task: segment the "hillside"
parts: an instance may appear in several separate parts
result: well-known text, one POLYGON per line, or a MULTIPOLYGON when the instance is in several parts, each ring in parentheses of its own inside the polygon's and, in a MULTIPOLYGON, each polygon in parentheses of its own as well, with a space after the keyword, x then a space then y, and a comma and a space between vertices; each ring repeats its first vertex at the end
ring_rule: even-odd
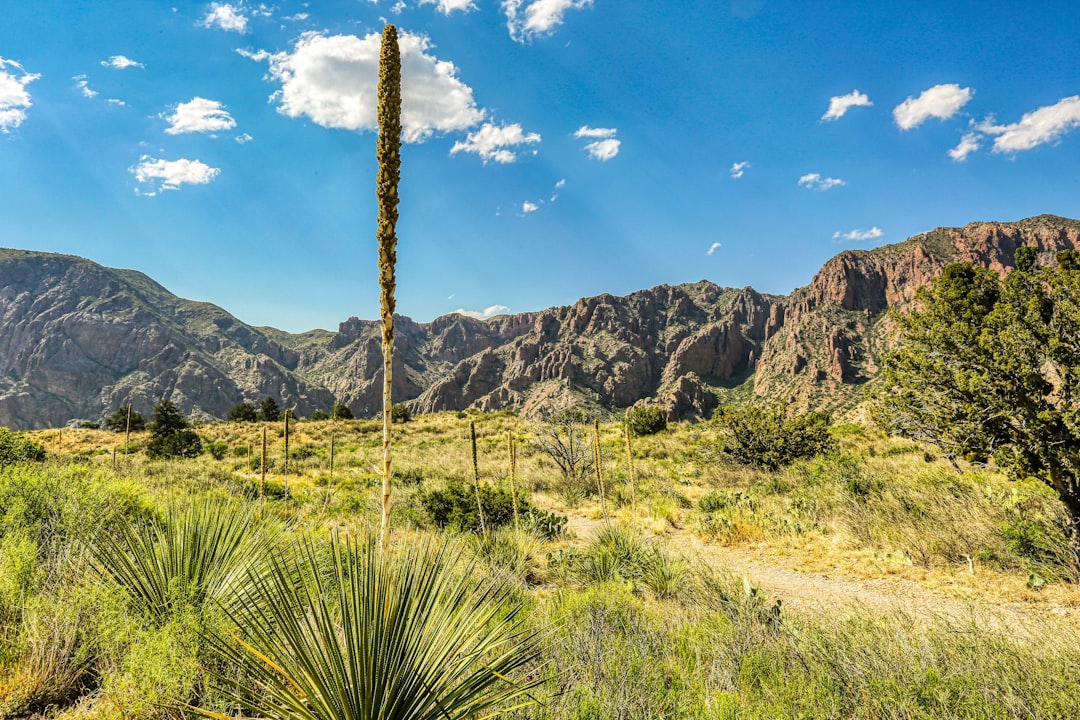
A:
MULTIPOLYGON (((869 251, 844 251, 827 262, 809 284, 785 296, 764 295, 752 289, 723 288, 707 281, 677 286, 663 285, 621 297, 604 294, 561 307, 480 321, 453 314, 423 324, 398 316, 394 381, 395 399, 409 402, 416 411, 513 408, 531 415, 549 405, 576 402, 600 409, 616 410, 650 398, 662 403, 672 417, 706 417, 718 403, 755 398, 809 408, 847 410, 859 401, 861 386, 874 377, 889 336, 885 310, 905 303, 950 261, 968 260, 1006 273, 1017 246, 1037 245, 1045 262, 1061 249, 1080 249, 1080 221, 1045 215, 1013 223, 987 222, 936 230, 869 251)), ((216 306, 180 299, 141 273, 106 268, 78 257, 0 249, 0 425, 29 428, 61 425, 74 418, 95 419, 127 401, 145 412, 161 397, 169 397, 185 412, 204 419, 223 418, 234 404, 272 396, 304 415, 341 400, 359 416, 374 416, 381 407, 381 356, 378 324, 351 317, 336 330, 294 334, 246 325, 216 306)))

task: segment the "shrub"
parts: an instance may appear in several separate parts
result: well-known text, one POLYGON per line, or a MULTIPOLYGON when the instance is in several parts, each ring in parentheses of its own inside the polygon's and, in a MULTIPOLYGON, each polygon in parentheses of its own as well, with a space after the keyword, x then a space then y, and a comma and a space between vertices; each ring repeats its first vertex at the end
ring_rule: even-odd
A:
POLYGON ((171 401, 163 399, 155 406, 150 427, 152 436, 147 448, 148 455, 153 458, 175 457, 190 458, 197 457, 202 451, 202 443, 198 436, 190 427, 188 422, 171 401))
POLYGON ((208 442, 205 447, 206 449, 214 459, 219 461, 224 459, 228 451, 229 447, 227 442, 208 442))
POLYGON ((412 420, 412 413, 409 407, 404 404, 394 404, 391 409, 391 420, 395 423, 406 423, 412 420))
POLYGON ((341 402, 337 402, 332 407, 330 416, 335 419, 350 420, 354 419, 354 415, 347 405, 341 402))
MULTIPOLYGON (((461 531, 478 532, 480 529, 475 488, 460 481, 451 481, 442 489, 434 489, 421 493, 419 500, 421 505, 430 517, 433 524, 440 528, 453 528, 461 531)), ((510 523, 513 518, 513 501, 510 491, 492 486, 481 486, 479 491, 486 527, 490 530, 510 523)), ((519 495, 518 500, 519 511, 526 512, 530 506, 527 499, 519 495)))
POLYGON ((738 464, 773 470, 789 465, 797 459, 808 458, 834 451, 838 443, 829 433, 829 417, 826 413, 812 412, 788 417, 783 406, 776 405, 769 408, 746 406, 720 408, 712 419, 720 431, 717 448, 723 456, 738 464))
POLYGON ((330 415, 322 410, 315 410, 309 415, 308 420, 313 421, 322 421, 330 419, 330 415))
POLYGON ((636 436, 642 436, 654 434, 664 431, 667 426, 667 419, 662 409, 658 406, 636 406, 627 411, 627 423, 632 434, 636 436))
POLYGON ((43 447, 32 441, 24 438, 20 433, 13 432, 6 427, 0 427, 0 466, 26 462, 42 462, 45 458, 45 451, 43 447))
POLYGON ((146 421, 142 414, 132 409, 130 405, 123 405, 104 418, 101 425, 104 429, 118 433, 125 432, 129 429, 136 432, 145 430, 146 426, 146 421))

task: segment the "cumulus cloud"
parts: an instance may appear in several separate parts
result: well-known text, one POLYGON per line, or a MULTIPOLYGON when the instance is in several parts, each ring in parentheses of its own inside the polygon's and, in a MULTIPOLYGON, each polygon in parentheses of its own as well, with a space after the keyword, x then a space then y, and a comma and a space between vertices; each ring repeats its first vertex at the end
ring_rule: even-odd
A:
MULTIPOLYGON (((351 35, 327 36, 313 31, 302 35, 290 53, 242 53, 253 59, 269 62, 271 78, 282 85, 270 98, 279 104, 279 111, 292 119, 305 116, 323 127, 360 131, 376 129, 377 81, 381 35, 373 32, 362 38, 351 35)), ((425 37, 404 33, 399 35, 402 67, 402 137, 405 142, 420 142, 437 132, 460 131, 472 127, 484 119, 485 113, 476 106, 471 88, 457 78, 457 69, 451 62, 439 60, 429 52, 431 44, 425 37)))
POLYGON ((844 116, 850 108, 854 107, 869 106, 873 105, 867 94, 860 93, 857 89, 846 95, 831 97, 828 109, 821 119, 824 121, 834 121, 844 116))
POLYGON ((114 55, 105 60, 101 61, 102 66, 120 70, 133 67, 144 68, 144 64, 133 60, 123 55, 114 55))
POLYGON ((136 191, 149 196, 155 195, 159 192, 178 189, 185 184, 208 184, 220 173, 220 169, 209 166, 197 160, 182 159, 169 161, 144 155, 140 159, 139 163, 129 169, 138 182, 151 187, 148 191, 136 191))
POLYGON ((974 93, 970 88, 962 88, 957 84, 941 84, 923 91, 917 98, 909 97, 893 109, 895 123, 903 130, 909 130, 921 124, 930 118, 947 119, 956 114, 963 106, 969 102, 974 93))
POLYGON ((879 227, 874 226, 867 230, 861 229, 854 229, 846 233, 842 233, 838 231, 833 235, 833 239, 836 240, 862 241, 876 239, 881 237, 885 234, 879 227))
POLYGON ((92 98, 99 94, 88 86, 88 80, 86 75, 78 75, 71 78, 76 81, 76 85, 80 90, 83 96, 87 98, 92 98))
POLYGON ((1024 114, 1018 122, 1006 125, 995 125, 992 118, 976 126, 980 132, 994 136, 993 152, 1000 153, 1028 150, 1043 144, 1056 140, 1069 131, 1080 126, 1080 96, 1072 96, 1062 99, 1053 105, 1045 106, 1024 114))
POLYGON ((447 15, 456 10, 466 12, 477 9, 473 0, 420 0, 420 4, 435 4, 440 12, 447 15))
POLYGON ((617 128, 593 128, 586 125, 581 127, 575 132, 574 137, 592 139, 593 141, 586 144, 585 148, 590 158, 606 162, 618 155, 621 143, 615 136, 617 132, 617 128))
POLYGON ((504 305, 494 305, 484 309, 483 311, 473 311, 462 309, 453 310, 454 313, 481 320, 485 320, 489 318, 509 312, 510 308, 504 305))
POLYGON ((592 0, 503 0, 502 7, 507 19, 507 26, 512 39, 523 42, 537 36, 550 35, 564 20, 565 13, 572 9, 581 9, 592 6, 592 0))
POLYGON ((220 102, 199 97, 195 97, 190 102, 178 104, 172 115, 160 115, 171 125, 164 131, 171 135, 200 132, 216 132, 230 129, 236 126, 235 121, 220 102))
POLYGON ((27 73, 23 67, 17 62, 0 57, 0 133, 9 133, 11 129, 19 127, 27 117, 26 110, 32 106, 30 94, 26 90, 27 85, 40 77, 40 74, 27 73), (8 68, 15 71, 11 72, 8 68))
POLYGON ((734 162, 729 171, 732 179, 739 179, 745 174, 745 170, 751 166, 751 165, 748 161, 734 162))
POLYGON ((714 242, 709 248, 705 254, 708 256, 712 256, 716 250, 722 246, 720 242, 714 242))
POLYGON ((980 147, 980 134, 976 132, 968 132, 963 135, 959 144, 954 148, 948 151, 949 157, 958 162, 963 162, 970 153, 977 151, 980 147))
POLYGON ((526 200, 523 204, 522 209, 523 213, 528 214, 534 212, 539 209, 539 205, 535 203, 526 200))
POLYGON ((478 154, 485 164, 489 161, 504 163, 514 162, 518 156, 514 148, 524 145, 538 143, 542 140, 538 133, 524 133, 520 125, 516 123, 500 127, 492 123, 485 123, 477 132, 469 133, 465 141, 456 142, 450 150, 451 155, 461 152, 468 152, 478 154))
POLYGON ((826 191, 832 188, 846 185, 845 181, 838 178, 824 177, 817 173, 810 173, 800 177, 798 181, 798 186, 819 191, 826 191))
POLYGON ((208 28, 216 27, 226 31, 232 31, 242 33, 246 32, 248 18, 243 12, 241 5, 213 2, 200 24, 208 28))

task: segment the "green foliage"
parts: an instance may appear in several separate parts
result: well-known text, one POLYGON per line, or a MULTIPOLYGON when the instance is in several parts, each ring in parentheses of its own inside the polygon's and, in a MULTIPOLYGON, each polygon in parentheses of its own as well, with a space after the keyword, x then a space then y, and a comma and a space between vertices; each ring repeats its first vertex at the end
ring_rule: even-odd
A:
POLYGON ((332 407, 330 414, 330 417, 334 419, 345 420, 351 420, 355 418, 352 412, 346 404, 341 402, 336 402, 332 407))
MULTIPOLYGON (((541 684, 540 674, 513 679, 540 655, 539 634, 526 627, 521 605, 510 600, 510 586, 483 575, 472 563, 458 572, 460 546, 413 539, 401 546, 385 547, 374 532, 356 540, 332 540, 329 555, 313 542, 301 543, 293 560, 274 560, 269 573, 248 577, 253 592, 242 597, 230 615, 237 626, 245 628, 245 638, 222 634, 212 641, 223 662, 241 672, 217 675, 224 697, 247 716, 278 720, 317 718, 324 720, 354 720, 444 718, 451 720, 486 716, 541 684), (297 583, 297 577, 312 577, 311 583, 297 583)), ((200 713, 215 719, 222 716, 209 709, 200 713)))
POLYGON ((626 420, 633 435, 641 437, 658 433, 664 431, 667 427, 667 421, 665 413, 659 406, 649 405, 645 406, 636 406, 627 410, 626 420))
POLYGON ((101 425, 105 429, 114 432, 120 433, 125 432, 129 429, 133 432, 138 432, 146 429, 146 421, 142 414, 132 409, 130 405, 121 406, 104 418, 101 425), (129 412, 130 414, 130 427, 129 424, 129 412))
POLYGON ((330 419, 331 416, 326 412, 320 409, 317 409, 308 416, 308 420, 317 422, 318 421, 322 421, 330 419))
POLYGON ((393 404, 391 410, 391 421, 395 423, 406 423, 412 421, 412 414, 411 410, 407 405, 398 403, 399 404, 393 404))
POLYGON ((273 422, 281 420, 281 409, 276 400, 272 397, 268 396, 259 403, 257 415, 259 420, 265 422, 273 422))
POLYGON ((1077 483, 1080 466, 1080 271, 1075 270, 1075 255, 1065 253, 1056 267, 1037 268, 1035 248, 1019 248, 1016 258, 1017 269, 1001 280, 994 272, 966 263, 950 264, 930 286, 919 291, 913 311, 896 317, 901 334, 896 348, 885 356, 881 384, 872 399, 871 415, 889 432, 925 441, 940 447, 947 458, 981 463, 991 460, 1019 476, 1036 475, 1056 490, 1071 516, 1073 544, 1080 548, 1080 488, 1077 483))
POLYGON ((13 464, 29 462, 43 462, 47 454, 42 446, 5 427, 0 426, 0 467, 13 464))
MULTIPOLYGON (((435 526, 441 528, 452 528, 460 531, 479 532, 481 528, 477 508, 476 490, 470 485, 460 481, 449 481, 444 488, 427 490, 420 494, 419 501, 435 526)), ((486 525, 490 530, 507 524, 513 520, 513 499, 509 491, 489 485, 481 485, 479 489, 480 499, 486 525)), ((530 506, 528 499, 519 495, 518 505, 520 512, 527 512, 530 506)))
POLYGON ((229 446, 227 442, 209 442, 204 445, 207 452, 209 452, 212 458, 219 461, 224 459, 228 452, 229 446))
POLYGON ((789 465, 796 460, 836 451, 837 443, 829 432, 830 417, 826 413, 812 412, 789 417, 782 406, 763 408, 748 406, 724 407, 717 410, 712 421, 719 431, 716 447, 722 455, 735 463, 773 471, 789 465))
POLYGON ((153 458, 167 458, 171 457, 194 458, 202 453, 202 443, 198 435, 190 428, 189 424, 182 414, 170 400, 163 399, 154 408, 150 425, 151 439, 147 447, 147 454, 153 458))
POLYGON ((227 418, 228 422, 255 422, 260 419, 258 410, 250 403, 242 402, 232 407, 229 412, 227 418))

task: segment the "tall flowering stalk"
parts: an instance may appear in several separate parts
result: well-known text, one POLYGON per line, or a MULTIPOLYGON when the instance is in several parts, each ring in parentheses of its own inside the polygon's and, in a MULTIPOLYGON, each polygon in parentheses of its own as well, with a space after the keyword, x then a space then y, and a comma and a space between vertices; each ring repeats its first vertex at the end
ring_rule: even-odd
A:
POLYGON ((383 405, 383 429, 384 471, 380 539, 385 541, 389 526, 391 488, 392 364, 394 333, 396 242, 396 224, 398 217, 398 187, 400 176, 401 117, 401 76, 400 53, 395 25, 389 24, 384 27, 381 46, 377 114, 379 130, 377 145, 378 172, 377 177, 378 221, 377 233, 380 292, 380 312, 382 324, 382 347, 384 366, 383 405))

